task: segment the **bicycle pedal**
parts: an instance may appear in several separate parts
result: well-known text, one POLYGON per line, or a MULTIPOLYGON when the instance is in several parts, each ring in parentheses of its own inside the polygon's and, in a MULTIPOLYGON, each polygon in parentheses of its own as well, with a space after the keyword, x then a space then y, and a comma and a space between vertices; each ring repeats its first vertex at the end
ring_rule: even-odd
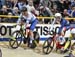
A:
POLYGON ((36 47, 34 44, 30 44, 29 47, 33 49, 36 47))

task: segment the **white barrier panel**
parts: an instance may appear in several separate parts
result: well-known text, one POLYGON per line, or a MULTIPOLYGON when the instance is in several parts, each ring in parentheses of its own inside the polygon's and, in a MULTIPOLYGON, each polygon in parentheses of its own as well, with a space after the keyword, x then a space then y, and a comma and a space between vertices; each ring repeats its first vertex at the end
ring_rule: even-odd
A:
MULTIPOLYGON (((49 32, 50 28, 51 30, 51 25, 49 24, 37 24, 35 30, 36 31, 39 33, 41 41, 42 40, 44 40, 44 38, 47 38, 52 35, 47 33, 49 32)), ((16 25, 14 24, 10 23, 12 24, 8 23, 0 23, 0 37, 3 38, 7 38, 11 35, 12 31, 11 30, 13 29, 13 25, 16 25)), ((58 30, 60 26, 61 25, 54 25, 53 28, 54 26, 53 31, 57 32, 55 31, 59 31, 58 30)), ((67 33, 66 36, 68 36, 67 33)), ((69 34, 69 33, 68 32, 68 34, 69 34)))

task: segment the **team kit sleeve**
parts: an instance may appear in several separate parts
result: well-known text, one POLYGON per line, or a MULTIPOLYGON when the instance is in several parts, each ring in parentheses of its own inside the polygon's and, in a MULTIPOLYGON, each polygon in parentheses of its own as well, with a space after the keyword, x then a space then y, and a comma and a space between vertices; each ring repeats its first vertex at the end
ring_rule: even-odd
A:
POLYGON ((17 21, 17 24, 19 24, 21 20, 22 15, 21 13, 17 21))
POLYGON ((63 20, 60 25, 62 26, 59 28, 59 29, 58 33, 59 35, 64 27, 66 31, 67 30, 70 28, 70 24, 69 21, 68 21, 64 19, 63 20))

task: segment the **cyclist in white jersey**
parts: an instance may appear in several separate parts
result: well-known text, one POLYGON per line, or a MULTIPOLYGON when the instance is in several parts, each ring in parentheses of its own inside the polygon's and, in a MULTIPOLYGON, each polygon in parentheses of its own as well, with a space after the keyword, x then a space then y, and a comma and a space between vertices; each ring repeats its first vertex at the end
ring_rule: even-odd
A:
MULTIPOLYGON (((30 12, 29 13, 26 7, 23 7, 19 18, 17 22, 19 24, 22 22, 20 21, 25 21, 25 23, 26 25, 24 26, 28 27, 29 24, 31 24, 30 27, 29 32, 31 36, 31 41, 32 39, 31 44, 34 39, 33 37, 34 35, 33 34, 33 30, 34 30, 36 25, 38 22, 38 20, 35 15, 30 12)), ((28 34, 28 29, 26 29, 26 35, 29 35, 28 34)), ((27 37, 28 36, 26 36, 26 37, 27 37)))

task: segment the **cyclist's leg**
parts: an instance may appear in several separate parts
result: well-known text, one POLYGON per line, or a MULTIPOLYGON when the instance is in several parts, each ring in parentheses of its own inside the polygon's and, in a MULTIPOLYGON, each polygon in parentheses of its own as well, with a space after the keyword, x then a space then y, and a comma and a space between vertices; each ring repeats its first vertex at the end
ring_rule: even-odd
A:
POLYGON ((29 46, 29 42, 27 42, 31 40, 28 38, 29 31, 29 27, 26 27, 25 25, 27 24, 24 23, 25 28, 24 27, 25 31, 24 34, 25 38, 23 40, 24 43, 27 48, 29 46))
POLYGON ((70 30, 70 26, 67 26, 63 27, 61 31, 61 35, 63 35, 64 36, 66 32, 66 31, 70 30))
MULTIPOLYGON (((29 33, 30 31, 31 39, 32 41, 31 42, 34 40, 34 36, 33 31, 34 30, 36 25, 38 22, 37 18, 36 20, 34 20, 31 24, 30 29, 29 33)), ((36 42, 35 42, 36 44, 38 43, 36 42)))
POLYGON ((71 43, 70 42, 70 36, 69 38, 70 34, 70 27, 68 26, 64 27, 63 26, 62 32, 64 32, 64 34, 61 33, 62 36, 63 34, 63 38, 65 38, 66 42, 65 40, 65 44, 63 48, 63 51, 66 51, 69 47, 71 43))
POLYGON ((64 36, 66 31, 66 27, 63 27, 61 31, 61 35, 64 36))
POLYGON ((31 40, 30 42, 31 44, 34 39, 34 35, 32 30, 29 30, 30 35, 31 37, 30 36, 31 40))

